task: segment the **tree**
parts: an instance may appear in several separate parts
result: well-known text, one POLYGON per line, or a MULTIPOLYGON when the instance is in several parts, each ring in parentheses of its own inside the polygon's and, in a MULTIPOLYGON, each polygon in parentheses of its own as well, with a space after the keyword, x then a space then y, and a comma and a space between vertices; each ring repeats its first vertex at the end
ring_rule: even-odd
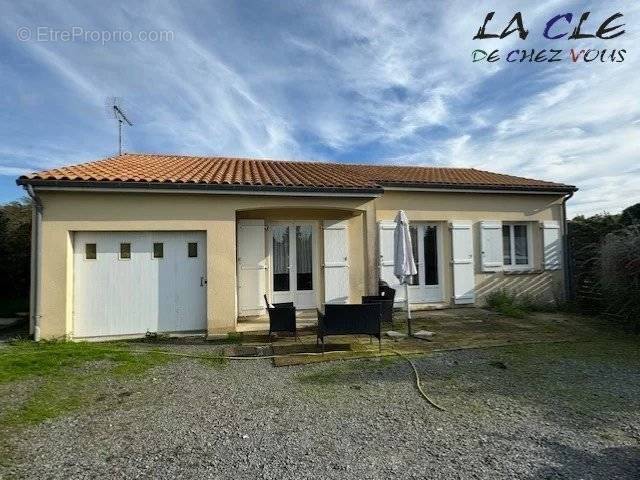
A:
POLYGON ((0 206, 0 299, 28 299, 29 291, 30 263, 31 224, 32 212, 31 201, 27 198, 0 206))
POLYGON ((629 226, 606 236, 601 246, 599 262, 602 290, 605 295, 606 312, 624 320, 628 324, 634 328, 636 332, 640 331, 640 224, 629 226))
POLYGON ((640 203, 631 206, 623 210, 620 217, 620 223, 624 225, 624 226, 628 226, 636 224, 640 224, 640 203))
POLYGON ((640 312, 640 203, 624 209, 620 215, 600 214, 589 217, 579 216, 570 221, 568 230, 569 252, 574 289, 575 304, 578 309, 586 313, 607 314, 620 319, 633 326, 637 331, 640 326, 638 319, 640 312))

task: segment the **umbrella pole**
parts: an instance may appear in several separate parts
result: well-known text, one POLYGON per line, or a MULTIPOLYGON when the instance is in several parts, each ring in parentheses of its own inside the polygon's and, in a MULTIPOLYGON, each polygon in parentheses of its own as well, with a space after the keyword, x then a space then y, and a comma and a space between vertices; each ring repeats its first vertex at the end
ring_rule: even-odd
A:
POLYGON ((408 289, 408 285, 405 280, 404 288, 405 286, 405 297, 407 316, 407 320, 408 336, 412 336, 411 325, 411 314, 409 300, 408 289))

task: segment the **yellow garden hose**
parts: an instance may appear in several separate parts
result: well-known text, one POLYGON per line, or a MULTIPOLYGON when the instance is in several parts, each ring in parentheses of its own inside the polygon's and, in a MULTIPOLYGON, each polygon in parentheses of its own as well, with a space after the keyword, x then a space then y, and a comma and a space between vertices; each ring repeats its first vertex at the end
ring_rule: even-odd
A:
POLYGON ((406 356, 399 352, 395 350, 389 350, 392 352, 407 361, 411 366, 413 370, 415 377, 415 383, 417 388, 419 392, 426 401, 430 404, 437 409, 441 411, 447 411, 442 407, 440 406, 431 399, 424 391, 421 384, 420 380, 419 373, 414 363, 406 356))

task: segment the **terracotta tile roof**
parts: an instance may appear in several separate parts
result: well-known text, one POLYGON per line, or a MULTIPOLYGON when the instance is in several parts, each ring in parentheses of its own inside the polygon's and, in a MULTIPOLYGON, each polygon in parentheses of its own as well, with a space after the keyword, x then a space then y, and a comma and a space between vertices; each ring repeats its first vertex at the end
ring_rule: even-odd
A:
POLYGON ((227 188, 238 189, 304 190, 373 192, 382 191, 384 186, 424 186, 443 187, 566 191, 575 190, 572 186, 471 169, 455 168, 359 165, 329 163, 284 161, 218 157, 205 157, 147 154, 125 154, 96 161, 34 173, 20 177, 16 183, 38 185, 51 184, 72 186, 76 185, 143 186, 227 188))
POLYGON ((573 186, 550 182, 468 168, 431 167, 380 165, 354 165, 353 167, 357 173, 380 184, 390 186, 429 186, 456 187, 456 186, 496 188, 527 187, 558 190, 562 191, 576 189, 573 186))

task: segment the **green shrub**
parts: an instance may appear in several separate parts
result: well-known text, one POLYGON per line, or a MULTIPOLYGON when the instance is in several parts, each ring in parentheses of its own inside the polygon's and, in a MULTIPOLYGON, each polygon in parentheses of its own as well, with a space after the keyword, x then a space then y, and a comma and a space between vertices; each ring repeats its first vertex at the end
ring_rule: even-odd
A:
POLYGON ((489 293, 486 298, 486 303, 488 307, 504 315, 517 318, 523 318, 528 313, 518 302, 516 294, 505 289, 499 289, 501 290, 496 290, 489 293))
POLYGON ((554 302, 544 302, 528 294, 518 294, 512 291, 505 289, 501 289, 490 292, 486 297, 486 306, 504 315, 517 318, 523 318, 528 314, 534 312, 546 312, 563 310, 562 304, 558 299, 554 302))
POLYGON ((489 293, 486 297, 486 303, 488 307, 493 308, 498 308, 505 305, 512 305, 515 301, 515 296, 506 289, 501 289, 499 290, 495 290, 489 293))
POLYGON ((486 301, 488 307, 503 315, 516 318, 523 318, 532 312, 545 312, 557 310, 557 306, 550 303, 544 303, 528 294, 518 294, 503 288, 492 292, 487 295, 486 301))
POLYGON ((617 232, 607 235, 601 245, 600 254, 598 263, 600 276, 599 280, 602 293, 603 313, 622 321, 636 332, 640 334, 640 224, 635 224, 617 232))

